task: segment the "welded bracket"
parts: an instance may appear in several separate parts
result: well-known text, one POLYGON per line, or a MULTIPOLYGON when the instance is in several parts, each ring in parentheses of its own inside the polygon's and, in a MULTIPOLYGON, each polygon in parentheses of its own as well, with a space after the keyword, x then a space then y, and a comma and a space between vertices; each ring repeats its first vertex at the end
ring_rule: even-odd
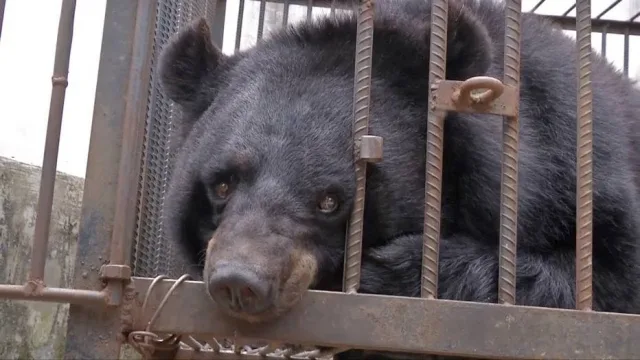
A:
POLYGON ((367 135, 363 135, 359 140, 359 155, 358 160, 362 160, 371 163, 377 163, 383 160, 383 138, 379 136, 367 135))

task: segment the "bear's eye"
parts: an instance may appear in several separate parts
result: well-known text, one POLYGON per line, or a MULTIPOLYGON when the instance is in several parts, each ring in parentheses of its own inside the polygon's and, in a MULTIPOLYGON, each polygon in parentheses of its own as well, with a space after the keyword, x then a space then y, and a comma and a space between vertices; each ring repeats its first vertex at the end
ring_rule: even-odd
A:
POLYGON ((329 195, 325 195, 319 200, 318 205, 318 209, 323 213, 328 214, 334 212, 338 207, 338 199, 335 195, 327 194, 329 195))
POLYGON ((214 189, 216 196, 223 199, 227 197, 229 193, 230 189, 230 188, 229 184, 225 182, 222 182, 215 185, 214 189))
POLYGON ((231 194, 234 183, 234 179, 232 176, 228 176, 223 179, 215 183, 213 187, 213 191, 215 196, 219 199, 224 200, 231 194))

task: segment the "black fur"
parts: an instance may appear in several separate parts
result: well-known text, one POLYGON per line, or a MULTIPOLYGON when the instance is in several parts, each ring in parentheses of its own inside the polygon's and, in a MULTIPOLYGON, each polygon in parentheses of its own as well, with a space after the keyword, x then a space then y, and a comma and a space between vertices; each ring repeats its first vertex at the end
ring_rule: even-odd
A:
MULTIPOLYGON (((241 212, 251 208, 296 222, 308 231, 307 239, 319 263, 315 289, 339 289, 344 251, 344 229, 355 191, 351 144, 356 23, 352 16, 289 27, 241 53, 227 58, 195 40, 189 43, 196 49, 188 56, 164 55, 162 66, 167 94, 185 107, 185 119, 179 124, 185 136, 166 202, 165 218, 168 236, 184 245, 194 262, 201 262, 207 239, 228 211, 241 212), (207 187, 225 167, 230 156, 240 151, 250 159, 250 168, 243 173, 235 194, 245 200, 240 207, 215 209, 207 199, 207 187), (327 218, 315 212, 315 200, 327 187, 341 194, 342 209, 327 218), (205 61, 201 54, 216 54, 205 61)), ((378 1, 375 28, 370 133, 384 137, 384 162, 370 166, 367 184, 362 292, 419 297, 424 203, 425 143, 427 120, 430 3, 422 0, 378 1)), ((569 308, 575 307, 575 280, 576 42, 546 23, 524 13, 522 21, 517 304, 569 308)), ((640 313, 640 268, 638 242, 640 238, 639 179, 640 94, 630 81, 596 54, 592 59, 594 158, 593 282, 595 310, 629 313, 640 313)), ((448 114, 445 124, 443 190, 439 288, 439 298, 488 302, 497 302, 497 295, 502 118, 476 114, 448 114)), ((463 80, 480 74, 502 78, 504 33, 503 7, 490 1, 451 1, 447 67, 447 79, 463 80)))

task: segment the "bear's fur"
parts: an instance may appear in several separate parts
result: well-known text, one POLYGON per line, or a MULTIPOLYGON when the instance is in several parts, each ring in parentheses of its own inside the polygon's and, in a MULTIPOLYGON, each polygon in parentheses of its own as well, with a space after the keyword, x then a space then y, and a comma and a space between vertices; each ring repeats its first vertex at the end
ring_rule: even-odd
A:
MULTIPOLYGON (((205 281, 220 260, 247 262, 275 291, 273 309, 259 315, 233 314, 252 321, 261 321, 286 312, 306 289, 340 290, 346 227, 355 191, 352 139, 356 22, 352 15, 293 25, 264 39, 252 48, 227 57, 212 43, 204 19, 179 33, 164 52, 160 71, 166 93, 183 108, 184 117, 178 124, 181 147, 166 201, 165 218, 168 236, 182 245, 192 261, 203 268, 205 281), (332 214, 317 212, 317 201, 328 193, 339 198, 339 208, 332 214), (211 190, 222 178, 232 191, 226 200, 217 199, 211 190)), ((361 292, 419 297, 421 265, 429 76, 430 2, 426 0, 380 0, 376 1, 370 133, 384 138, 384 161, 369 166, 364 227, 361 292)), ((526 13, 522 19, 517 290, 517 304, 565 308, 575 308, 576 164, 576 42, 548 23, 526 13)), ((592 56, 594 160, 593 165, 593 305, 595 310, 629 313, 640 313, 639 209, 640 163, 640 93, 631 82, 599 55, 592 56)), ((502 117, 492 115, 449 113, 445 121, 442 211, 438 294, 439 298, 496 303, 498 286, 502 117)), ((503 79, 504 5, 490 1, 450 0, 446 79, 463 80, 480 74, 503 79)))

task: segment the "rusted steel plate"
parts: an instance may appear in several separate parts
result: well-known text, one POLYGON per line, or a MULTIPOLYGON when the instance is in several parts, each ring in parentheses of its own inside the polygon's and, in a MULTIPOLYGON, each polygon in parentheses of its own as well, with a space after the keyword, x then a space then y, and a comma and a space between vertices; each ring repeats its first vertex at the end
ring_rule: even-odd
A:
MULTIPOLYGON (((369 295, 353 295, 342 293, 311 291, 304 295, 300 304, 276 322, 260 325, 236 322, 222 315, 206 294, 203 282, 187 281, 177 287, 156 319, 151 330, 155 332, 189 334, 201 337, 238 337, 299 344, 379 350, 505 359, 560 358, 601 359, 605 358, 626 359, 640 359, 640 316, 632 315, 489 304, 369 295)), ((147 312, 136 320, 135 329, 143 329, 160 302, 175 280, 162 280, 149 296, 147 312)), ((152 280, 147 278, 133 278, 139 307, 152 280)))

